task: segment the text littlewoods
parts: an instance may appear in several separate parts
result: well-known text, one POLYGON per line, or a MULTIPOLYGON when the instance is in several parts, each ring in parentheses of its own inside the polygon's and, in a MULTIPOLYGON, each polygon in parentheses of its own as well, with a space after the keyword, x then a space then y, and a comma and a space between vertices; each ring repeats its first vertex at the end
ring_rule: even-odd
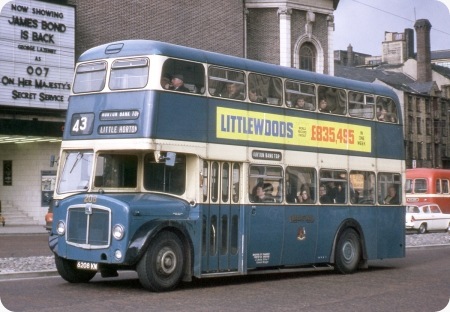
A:
POLYGON ((220 130, 223 132, 244 134, 268 136, 276 137, 289 138, 293 138, 294 134, 294 124, 291 122, 280 121, 261 118, 246 117, 235 115, 220 114, 220 130))

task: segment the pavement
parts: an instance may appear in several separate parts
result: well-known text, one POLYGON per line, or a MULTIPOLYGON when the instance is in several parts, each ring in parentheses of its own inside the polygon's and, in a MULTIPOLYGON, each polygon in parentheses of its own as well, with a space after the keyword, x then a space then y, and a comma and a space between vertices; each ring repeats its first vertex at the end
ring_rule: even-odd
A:
MULTIPOLYGON (((0 258, 0 281, 19 278, 32 278, 46 276, 58 276, 54 262, 54 256, 48 257, 34 257, 12 258, 0 258)), ((450 231, 447 233, 419 234, 406 235, 406 248, 440 246, 446 246, 450 247, 450 231)), ((0 226, 0 236, 14 235, 19 235, 48 234, 48 232, 43 225, 8 225, 4 226, 0 226)))
POLYGON ((44 228, 44 225, 7 225, 5 226, 0 226, 0 235, 7 234, 45 234, 49 232, 44 228))

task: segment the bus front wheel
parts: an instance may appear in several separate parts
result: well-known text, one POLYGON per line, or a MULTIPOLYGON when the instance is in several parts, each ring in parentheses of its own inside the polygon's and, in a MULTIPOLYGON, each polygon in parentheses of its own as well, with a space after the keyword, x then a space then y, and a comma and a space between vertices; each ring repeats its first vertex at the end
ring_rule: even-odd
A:
POLYGON ((147 289, 158 292, 170 290, 176 287, 180 281, 183 275, 183 268, 184 264, 182 244, 178 236, 170 232, 164 232, 156 237, 154 241, 151 243, 137 267, 138 276, 141 283, 147 289))
POLYGON ((63 279, 71 283, 87 283, 95 276, 97 272, 95 271, 81 270, 76 268, 76 261, 70 260, 65 259, 56 255, 55 256, 55 264, 58 272, 63 279))
POLYGON ((361 255, 361 248, 359 236, 354 229, 346 229, 340 236, 337 245, 335 255, 335 268, 337 272, 344 274, 349 274, 355 272, 357 269, 360 261, 361 255))

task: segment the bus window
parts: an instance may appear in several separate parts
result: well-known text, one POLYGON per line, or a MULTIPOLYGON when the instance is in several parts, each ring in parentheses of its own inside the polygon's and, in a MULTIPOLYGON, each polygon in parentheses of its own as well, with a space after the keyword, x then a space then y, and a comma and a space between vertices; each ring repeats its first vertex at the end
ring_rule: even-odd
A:
POLYGON ((240 165, 236 163, 234 165, 233 163, 232 178, 232 202, 234 203, 238 203, 240 198, 240 165))
POLYGON ((444 179, 440 180, 442 181, 442 193, 444 194, 448 194, 449 192, 449 180, 444 179))
POLYGON ((211 192, 211 196, 210 197, 212 202, 217 202, 219 197, 219 166, 218 162, 214 162, 212 163, 211 172, 211 179, 210 184, 211 182, 211 189, 210 187, 211 192))
POLYGON ((283 171, 281 167, 273 166, 255 165, 250 166, 249 179, 249 197, 251 202, 262 202, 281 203, 282 199, 283 171))
POLYGON ((391 205, 397 205, 401 204, 401 175, 396 173, 378 173, 378 203, 384 205, 390 204, 391 205))
POLYGON ((395 103, 392 99, 383 97, 378 97, 376 102, 377 112, 377 120, 385 122, 396 123, 398 122, 397 113, 397 106, 396 108, 395 103))
POLYGON ((230 195, 229 188, 230 179, 229 181, 230 170, 230 166, 229 163, 223 163, 222 166, 222 181, 221 185, 222 201, 223 202, 225 203, 229 201, 229 193, 230 195))
POLYGON ((95 92, 103 90, 106 82, 106 62, 94 62, 90 63, 85 63, 78 66, 76 70, 73 88, 73 93, 95 92))
POLYGON ((414 182, 414 193, 427 193, 428 188, 427 184, 427 180, 425 179, 415 179, 414 182))
POLYGON ((374 112, 375 100, 373 95, 367 95, 363 93, 355 92, 349 92, 349 112, 350 116, 363 118, 368 119, 374 119, 374 112))
POLYGON ((408 194, 412 193, 412 188, 413 180, 411 179, 406 179, 405 184, 405 193, 408 194))
POLYGON ((95 173, 94 186, 103 188, 107 187, 114 188, 135 188, 137 185, 137 169, 138 159, 136 155, 108 154, 101 153, 97 158, 95 173))
POLYGON ((286 172, 286 202, 291 203, 310 204, 315 203, 316 199, 316 185, 317 177, 316 172, 314 168, 292 167, 287 167, 286 172))
MULTIPOLYGON (((181 77, 184 84, 184 86, 188 90, 182 89, 183 92, 189 92, 199 94, 204 94, 205 90, 205 73, 203 65, 198 63, 191 62, 173 59, 167 59, 164 63, 162 70, 162 74, 161 81, 164 81, 164 79, 171 79, 176 76, 181 77)), ((172 85, 168 88, 171 90, 175 90, 172 85)), ((164 85, 161 86, 164 88, 164 85)))
POLYGON ((83 191, 88 189, 88 184, 91 176, 91 172, 93 160, 93 151, 72 151, 64 154, 61 158, 65 160, 63 166, 60 176, 58 186, 58 193, 62 193, 78 191, 83 191))
POLYGON ((245 76, 243 72, 227 69, 210 66, 208 72, 208 90, 210 95, 214 96, 227 98, 239 100, 244 100, 246 87, 245 80, 245 76))
POLYGON ((208 188, 209 184, 208 179, 208 163, 207 161, 203 161, 203 169, 201 173, 201 183, 203 198, 203 202, 207 202, 208 198, 208 188))
POLYGON ((278 78, 257 74, 250 73, 248 78, 249 88, 249 97, 250 101, 260 103, 265 103, 273 105, 282 105, 282 82, 280 78, 278 78))
POLYGON ((349 181, 350 185, 349 189, 350 193, 350 202, 353 204, 368 204, 372 205, 375 204, 375 196, 376 178, 374 172, 360 171, 351 171, 349 177, 349 181))
POLYGON ((185 192, 186 184, 186 157, 181 154, 177 154, 175 164, 174 166, 168 166, 163 162, 156 161, 153 153, 146 155, 144 161, 144 186, 146 190, 153 191, 171 193, 171 194, 180 195, 185 192))
POLYGON ((285 88, 286 86, 285 96, 286 106, 299 109, 310 110, 315 110, 316 97, 315 94, 315 86, 310 84, 302 83, 294 81, 286 81, 285 88))
POLYGON ((329 170, 321 169, 320 173, 319 200, 321 204, 330 204, 328 203, 342 204, 347 203, 348 194, 348 190, 347 173, 345 170, 329 170))
POLYGON ((131 89, 138 88, 142 88, 146 86, 148 80, 149 68, 149 60, 146 58, 140 58, 138 59, 126 59, 118 60, 114 61, 111 67, 111 71, 109 83, 109 88, 112 90, 131 89))
POLYGON ((335 114, 342 115, 346 114, 346 94, 345 90, 331 87, 319 86, 318 91, 319 111, 335 114), (320 102, 326 102, 325 108, 320 106, 320 102))

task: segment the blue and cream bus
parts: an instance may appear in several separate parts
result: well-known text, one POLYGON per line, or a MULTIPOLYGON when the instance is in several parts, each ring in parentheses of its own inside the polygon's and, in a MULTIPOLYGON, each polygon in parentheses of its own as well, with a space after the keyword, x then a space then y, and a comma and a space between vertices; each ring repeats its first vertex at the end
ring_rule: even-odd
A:
POLYGON ((116 276, 120 270, 136 270, 143 287, 155 291, 174 289, 180 282, 200 278, 302 270, 332 269, 347 274, 368 266, 368 260, 405 257, 403 180, 405 169, 401 110, 395 93, 387 87, 355 81, 154 41, 131 40, 97 46, 81 55, 76 67, 59 160, 56 191, 54 195, 53 224, 49 239, 59 274, 69 282, 88 282, 98 271, 103 277, 116 276), (397 199, 392 199, 391 189, 395 190, 397 199))

